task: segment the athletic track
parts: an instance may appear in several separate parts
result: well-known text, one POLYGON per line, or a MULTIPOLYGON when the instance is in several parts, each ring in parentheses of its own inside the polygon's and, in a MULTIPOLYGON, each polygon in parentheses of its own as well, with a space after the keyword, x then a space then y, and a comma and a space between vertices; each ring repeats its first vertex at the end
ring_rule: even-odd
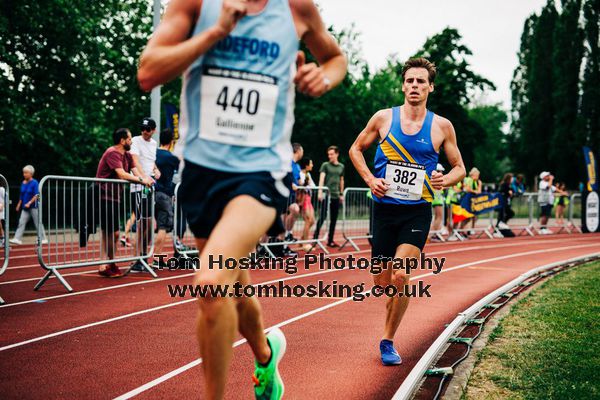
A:
MULTIPOLYGON (((166 285, 191 283, 191 271, 159 271, 159 279, 152 279, 146 274, 138 274, 119 279, 102 278, 90 267, 63 271, 76 292, 69 294, 53 277, 38 293, 31 290, 44 271, 38 266, 32 245, 12 247, 10 267, 0 278, 0 294, 8 303, 0 307, 0 398, 90 399, 107 398, 203 398, 202 387, 203 380, 194 331, 197 304, 193 298, 170 298, 166 285)), ((378 348, 384 316, 383 299, 369 298, 360 303, 348 298, 261 298, 266 327, 280 326, 287 338, 288 350, 280 368, 286 387, 286 399, 390 399, 420 357, 454 317, 482 297, 526 271, 548 263, 600 252, 600 235, 566 234, 496 240, 480 239, 458 243, 428 244, 425 249, 427 256, 447 257, 441 274, 435 276, 429 271, 417 271, 411 275, 412 283, 422 280, 431 286, 431 298, 413 298, 394 341, 405 362, 398 367, 384 367, 380 364, 378 348)), ((305 269, 300 262, 298 273, 290 276, 283 271, 252 271, 253 284, 284 279, 289 284, 314 284, 319 280, 349 284, 372 281, 371 274, 362 271, 305 269)), ((227 399, 252 399, 253 361, 249 347, 241 340, 237 340, 226 393, 227 399)), ((356 256, 369 256, 368 244, 359 241, 362 252, 352 252, 356 256)), ((346 247, 340 255, 347 255, 352 249, 346 247)))

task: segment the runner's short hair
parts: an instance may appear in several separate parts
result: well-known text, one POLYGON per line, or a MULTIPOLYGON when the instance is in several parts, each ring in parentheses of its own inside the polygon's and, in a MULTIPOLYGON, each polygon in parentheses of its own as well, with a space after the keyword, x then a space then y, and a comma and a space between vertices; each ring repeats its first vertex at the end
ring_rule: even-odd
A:
POLYGON ((330 152, 328 151, 333 150, 338 154, 340 153, 339 150, 338 146, 332 145, 327 148, 327 152, 330 152))
POLYGON ((435 64, 426 59, 427 58, 420 57, 416 58, 412 58, 407 61, 404 65, 401 73, 403 80, 407 71, 412 68, 423 68, 428 71, 428 75, 429 83, 432 84, 434 83, 437 72, 435 64))
POLYGON ((294 142, 296 143, 292 143, 293 153, 295 153, 299 151, 301 148, 302 150, 302 145, 300 143, 294 142))

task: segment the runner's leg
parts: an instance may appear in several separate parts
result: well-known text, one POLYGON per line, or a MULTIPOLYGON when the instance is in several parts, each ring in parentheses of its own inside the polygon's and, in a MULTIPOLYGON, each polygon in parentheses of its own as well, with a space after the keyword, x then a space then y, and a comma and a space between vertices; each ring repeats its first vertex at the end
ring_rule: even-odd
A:
MULTIPOLYGON (((406 310, 409 302, 409 297, 403 296, 387 297, 385 326, 383 339, 393 340, 395 334, 406 310)), ((398 293, 404 292, 405 286, 409 284, 409 277, 404 270, 400 269, 391 271, 391 279, 390 284, 394 285, 398 289, 398 293)), ((395 258, 405 260, 408 258, 418 258, 420 254, 419 248, 413 245, 407 244, 401 244, 396 251, 395 258)))
MULTIPOLYGON (((197 325, 197 332, 203 364, 207 390, 207 398, 223 398, 228 369, 232 354, 232 344, 234 340, 236 328, 245 333, 258 361, 267 361, 270 355, 265 336, 262 330, 262 323, 255 320, 260 317, 260 309, 257 302, 242 305, 243 313, 239 316, 234 298, 200 298, 197 325), (243 327, 238 327, 238 321, 243 327)), ((243 195, 235 198, 225 207, 223 215, 211 234, 200 255, 200 270, 196 274, 195 285, 231 285, 240 279, 240 271, 214 268, 207 268, 209 255, 238 259, 248 255, 262 235, 266 232, 273 222, 276 215, 275 209, 266 206, 249 196, 243 195)), ((197 240, 199 246, 204 244, 197 240)))

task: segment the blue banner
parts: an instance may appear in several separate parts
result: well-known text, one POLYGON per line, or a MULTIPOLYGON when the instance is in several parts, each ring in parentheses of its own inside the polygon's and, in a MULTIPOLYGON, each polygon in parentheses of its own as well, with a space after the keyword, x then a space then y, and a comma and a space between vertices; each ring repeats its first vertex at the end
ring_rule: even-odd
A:
POLYGON ((459 206, 468 213, 477 215, 490 212, 496 209, 502 208, 502 193, 483 193, 479 194, 467 193, 463 195, 459 206))
POLYGON ((178 124, 179 126, 179 112, 178 108, 174 105, 169 103, 164 104, 166 116, 166 124, 167 128, 171 130, 174 134, 174 139, 175 143, 178 141, 179 137, 178 124))
POLYGON ((587 177, 586 190, 589 191, 598 191, 597 169, 594 152, 588 147, 584 145, 583 150, 586 166, 587 177))

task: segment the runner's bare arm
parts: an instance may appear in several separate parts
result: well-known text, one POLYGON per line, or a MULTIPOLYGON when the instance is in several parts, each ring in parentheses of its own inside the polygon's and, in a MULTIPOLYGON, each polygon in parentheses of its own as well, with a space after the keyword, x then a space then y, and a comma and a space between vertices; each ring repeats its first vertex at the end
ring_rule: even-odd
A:
POLYGON ((347 61, 345 56, 335 40, 328 32, 323 22, 316 6, 312 0, 291 0, 290 5, 297 19, 303 26, 299 28, 303 41, 316 59, 319 65, 314 63, 304 64, 304 54, 300 52, 297 63, 298 69, 297 74, 294 80, 299 91, 310 96, 318 97, 339 84, 345 77, 347 70, 347 61))
POLYGON ((373 115, 362 132, 358 136, 349 151, 349 155, 355 168, 376 197, 383 197, 388 189, 389 186, 383 178, 377 178, 372 174, 367 165, 363 154, 374 142, 382 138, 380 133, 386 120, 386 114, 390 110, 381 110, 373 115))
MULTIPOLYGON (((452 168, 448 173, 440 177, 442 187, 450 187, 455 185, 459 182, 463 180, 466 175, 466 170, 457 143, 456 134, 452 124, 447 119, 443 119, 441 124, 444 131, 444 136, 445 136, 443 144, 444 152, 452 168)), ((436 190, 437 182, 436 178, 436 184, 434 184, 434 179, 432 177, 432 185, 436 190)))
POLYGON ((203 32, 188 39, 188 37, 197 18, 200 7, 198 0, 172 0, 167 7, 165 14, 157 30, 152 36, 141 56, 138 71, 138 83, 143 90, 148 91, 181 75, 198 57, 206 52, 216 43, 232 31, 237 23, 246 13, 246 2, 242 0, 224 0, 219 20, 215 25, 203 32))

